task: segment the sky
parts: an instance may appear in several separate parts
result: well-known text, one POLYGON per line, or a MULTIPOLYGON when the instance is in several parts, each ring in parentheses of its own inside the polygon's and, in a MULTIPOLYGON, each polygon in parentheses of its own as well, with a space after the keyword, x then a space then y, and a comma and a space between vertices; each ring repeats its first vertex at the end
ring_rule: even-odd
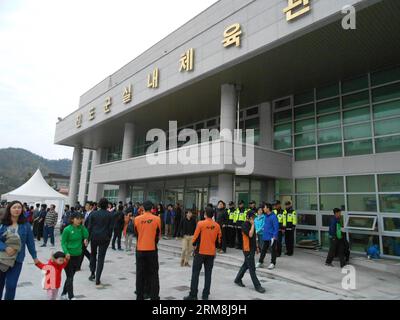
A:
POLYGON ((186 22, 217 1, 213 0, 149 0, 143 1, 129 0, 0 0, 0 148, 23 148, 49 159, 72 158, 73 148, 54 145, 55 126, 58 117, 63 118, 78 108, 80 95, 84 93, 186 22))

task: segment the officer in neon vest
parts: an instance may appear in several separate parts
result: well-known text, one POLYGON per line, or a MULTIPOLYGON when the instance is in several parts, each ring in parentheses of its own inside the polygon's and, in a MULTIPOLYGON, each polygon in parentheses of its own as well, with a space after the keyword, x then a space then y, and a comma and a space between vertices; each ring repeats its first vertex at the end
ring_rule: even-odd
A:
POLYGON ((246 221, 247 216, 247 212, 250 210, 244 208, 244 201, 240 200, 238 205, 239 205, 235 212, 234 220, 236 224, 236 248, 238 249, 242 249, 243 244, 242 231, 242 227, 241 229, 242 224, 246 221))
POLYGON ((228 203, 229 207, 227 211, 228 213, 228 218, 227 239, 227 246, 230 248, 235 248, 236 231, 235 214, 236 209, 235 208, 235 204, 232 200, 228 203))
POLYGON ((249 206, 249 207, 248 211, 253 213, 255 216, 257 213, 256 203, 254 200, 250 201, 249 206))
POLYGON ((285 235, 286 255, 291 256, 293 255, 294 245, 294 236, 295 228, 297 224, 297 215, 296 211, 292 208, 292 204, 291 201, 286 201, 285 204, 286 209, 284 212, 286 222, 285 235))
POLYGON ((273 211, 278 219, 279 225, 279 229, 277 243, 277 257, 281 257, 283 235, 285 235, 286 221, 284 213, 284 211, 281 207, 281 203, 278 199, 274 204, 274 209, 273 211))

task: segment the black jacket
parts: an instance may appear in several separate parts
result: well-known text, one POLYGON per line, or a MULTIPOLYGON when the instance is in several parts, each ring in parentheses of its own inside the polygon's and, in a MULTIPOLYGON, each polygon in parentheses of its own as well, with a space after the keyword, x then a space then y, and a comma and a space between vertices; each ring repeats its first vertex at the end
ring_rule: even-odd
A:
POLYGON ((91 213, 89 217, 88 229, 90 237, 90 240, 99 241, 108 241, 111 239, 114 225, 113 220, 113 215, 106 210, 101 210, 96 211, 91 213))
POLYGON ((113 214, 113 229, 118 231, 123 229, 124 225, 124 212, 122 211, 115 211, 113 214))
POLYGON ((216 212, 216 222, 220 224, 221 225, 227 225, 229 221, 229 216, 226 209, 217 209, 216 212))
POLYGON ((193 217, 189 220, 185 217, 182 221, 180 225, 180 235, 184 236, 187 235, 191 236, 195 234, 194 233, 196 228, 196 219, 193 217))

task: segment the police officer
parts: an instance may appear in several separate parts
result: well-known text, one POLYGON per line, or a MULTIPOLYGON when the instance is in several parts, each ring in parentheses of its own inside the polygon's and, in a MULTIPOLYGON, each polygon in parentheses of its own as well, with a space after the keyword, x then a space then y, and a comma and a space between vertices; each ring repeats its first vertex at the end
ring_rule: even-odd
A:
POLYGON ((286 221, 285 235, 286 255, 291 256, 293 255, 294 245, 294 234, 295 228, 297 224, 297 216, 296 211, 292 208, 292 204, 291 201, 286 201, 285 204, 286 210, 284 210, 285 221, 286 221))
POLYGON ((257 214, 256 202, 253 200, 249 202, 249 207, 248 212, 254 213, 252 214, 255 215, 257 214))
POLYGON ((227 238, 227 246, 230 248, 235 248, 236 231, 235 214, 236 209, 235 208, 235 203, 232 201, 229 202, 229 207, 227 211, 228 215, 228 219, 227 238))
POLYGON ((279 224, 279 228, 277 246, 277 257, 281 257, 282 247, 282 242, 283 236, 285 233, 286 221, 284 213, 284 211, 281 207, 281 203, 278 199, 274 204, 274 209, 273 211, 278 219, 279 224))
POLYGON ((236 239, 237 243, 236 244, 236 248, 241 250, 243 245, 242 230, 242 225, 246 220, 247 216, 247 212, 250 210, 244 208, 244 201, 240 200, 238 204, 238 207, 235 212, 235 220, 234 220, 236 224, 236 239))

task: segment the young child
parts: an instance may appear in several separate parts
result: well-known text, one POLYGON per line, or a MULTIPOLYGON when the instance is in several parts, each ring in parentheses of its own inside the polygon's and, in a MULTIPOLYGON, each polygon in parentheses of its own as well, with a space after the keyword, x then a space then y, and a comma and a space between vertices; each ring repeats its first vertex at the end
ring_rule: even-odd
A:
POLYGON ((53 254, 51 258, 46 265, 39 261, 36 265, 38 268, 42 270, 44 274, 44 278, 42 283, 43 289, 47 290, 48 300, 57 300, 59 288, 61 287, 61 283, 62 271, 68 263, 68 259, 64 253, 59 251, 53 254))

